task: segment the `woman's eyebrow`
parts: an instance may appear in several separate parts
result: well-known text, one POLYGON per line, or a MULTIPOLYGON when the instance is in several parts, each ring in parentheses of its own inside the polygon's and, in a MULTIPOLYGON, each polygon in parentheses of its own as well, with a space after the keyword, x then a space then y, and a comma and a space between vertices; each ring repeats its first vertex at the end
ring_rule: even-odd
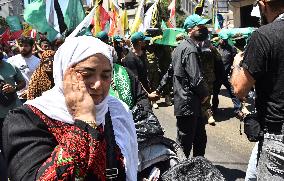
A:
POLYGON ((106 69, 108 70, 103 70, 103 73, 108 73, 113 71, 110 69, 106 69))
POLYGON ((89 71, 94 72, 97 70, 95 68, 85 67, 77 67, 79 68, 75 68, 75 70, 80 71, 89 71))

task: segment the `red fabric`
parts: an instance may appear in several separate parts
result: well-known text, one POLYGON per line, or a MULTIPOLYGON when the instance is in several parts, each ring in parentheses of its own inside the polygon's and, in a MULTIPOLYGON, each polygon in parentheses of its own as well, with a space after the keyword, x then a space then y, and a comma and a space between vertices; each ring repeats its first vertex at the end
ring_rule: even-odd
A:
POLYGON ((11 32, 10 40, 14 40, 18 39, 22 36, 23 30, 19 30, 21 31, 11 32))
MULTIPOLYGON (((106 179, 105 175, 106 165, 106 143, 105 139, 95 140, 90 134, 83 130, 73 125, 67 124, 59 121, 51 120, 39 110, 31 106, 29 106, 35 114, 39 116, 42 121, 47 125, 48 129, 54 136, 58 144, 54 149, 52 153, 48 159, 44 162, 38 171, 38 175, 36 180, 57 180, 61 181, 66 180, 75 181, 76 179, 81 180, 87 175, 92 175, 97 178, 94 180, 105 181, 106 179)), ((123 167, 123 157, 118 146, 117 147, 117 158, 123 167)), ((104 133, 102 126, 101 126, 96 129, 101 133, 102 137, 104 133)))
POLYGON ((0 40, 1 44, 6 44, 4 45, 8 44, 8 42, 10 39, 11 34, 10 36, 11 33, 9 28, 8 27, 2 35, 0 35, 0 40))
POLYGON ((99 6, 100 10, 100 21, 101 29, 104 30, 106 23, 110 20, 110 16, 103 7, 104 6, 99 6))
POLYGON ((110 15, 111 20, 110 29, 108 35, 110 36, 114 36, 116 32, 117 26, 116 22, 117 24, 117 16, 118 16, 116 12, 114 11, 110 13, 111 17, 110 15))

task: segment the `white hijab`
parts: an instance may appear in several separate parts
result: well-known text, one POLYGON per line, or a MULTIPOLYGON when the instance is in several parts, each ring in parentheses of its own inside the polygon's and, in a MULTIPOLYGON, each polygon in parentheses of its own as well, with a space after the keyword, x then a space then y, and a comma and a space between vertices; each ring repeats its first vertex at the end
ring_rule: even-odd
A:
MULTIPOLYGON (((24 103, 35 107, 41 111, 50 118, 70 124, 74 124, 74 120, 68 111, 63 92, 63 80, 64 72, 70 67, 91 56, 98 54, 103 54, 109 60, 111 65, 113 59, 111 47, 96 38, 88 36, 82 36, 80 37, 70 38, 59 48, 54 57, 53 70, 53 74, 55 85, 51 90, 43 93, 41 97, 26 102, 24 103)), ((127 181, 132 181, 137 180, 138 154, 138 148, 136 132, 133 119, 132 114, 126 104, 119 100, 111 96, 107 96, 100 105, 96 105, 96 121, 97 125, 104 124, 105 122, 105 115, 109 110, 111 115, 115 138, 116 142, 120 148, 125 160, 126 175, 127 181)))

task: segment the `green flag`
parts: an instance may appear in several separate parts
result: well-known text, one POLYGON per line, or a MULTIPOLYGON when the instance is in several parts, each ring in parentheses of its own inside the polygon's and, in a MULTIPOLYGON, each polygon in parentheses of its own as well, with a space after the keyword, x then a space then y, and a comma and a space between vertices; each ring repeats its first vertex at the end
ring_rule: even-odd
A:
POLYGON ((22 25, 18 16, 8 16, 6 19, 7 24, 9 25, 11 33, 12 32, 14 32, 22 30, 22 25))
POLYGON ((44 33, 47 32, 47 36, 50 41, 53 41, 58 33, 55 29, 48 24, 46 16, 46 7, 45 0, 35 0, 35 1, 27 5, 25 10, 24 13, 24 18, 26 22, 30 24, 33 28, 40 32, 44 33))
POLYGON ((167 27, 166 23, 162 20, 161 29, 163 30, 167 28, 167 27))
POLYGON ((31 3, 27 5, 24 14, 24 19, 37 30, 41 32, 47 32, 49 40, 54 40, 56 36, 59 32, 63 33, 66 29, 71 32, 83 21, 85 17, 85 13, 82 4, 80 0, 66 0, 58 1, 52 0, 48 1, 42 0, 36 0, 31 3))
POLYGON ((83 6, 81 2, 81 0, 69 0, 67 8, 65 13, 63 13, 64 15, 64 22, 65 22, 67 26, 69 31, 73 31, 84 19, 86 15, 85 16, 85 12, 83 6))

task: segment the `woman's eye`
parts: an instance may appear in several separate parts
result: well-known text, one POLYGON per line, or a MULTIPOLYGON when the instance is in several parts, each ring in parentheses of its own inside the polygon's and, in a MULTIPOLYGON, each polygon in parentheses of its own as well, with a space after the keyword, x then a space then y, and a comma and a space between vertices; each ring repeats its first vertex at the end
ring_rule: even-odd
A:
POLYGON ((91 75, 89 73, 85 72, 81 72, 81 75, 84 77, 89 77, 91 75))
POLYGON ((108 74, 105 74, 101 75, 101 76, 103 80, 107 80, 110 79, 110 75, 108 74))

